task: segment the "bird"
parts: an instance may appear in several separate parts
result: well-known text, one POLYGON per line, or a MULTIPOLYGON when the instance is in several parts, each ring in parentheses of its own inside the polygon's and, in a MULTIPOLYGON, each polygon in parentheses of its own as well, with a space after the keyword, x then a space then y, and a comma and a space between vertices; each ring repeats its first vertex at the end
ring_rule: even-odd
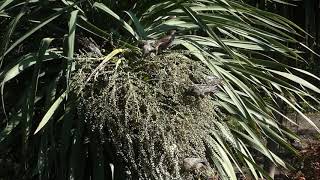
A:
POLYGON ((202 169, 206 169, 207 166, 210 166, 207 160, 202 158, 185 158, 183 161, 184 168, 189 171, 199 170, 202 169))
POLYGON ((143 55, 144 56, 146 56, 152 53, 155 53, 156 56, 159 52, 160 51, 164 51, 162 50, 167 49, 174 39, 175 37, 176 30, 172 30, 168 32, 166 36, 163 37, 158 40, 143 40, 139 42, 138 46, 142 49, 143 55))
POLYGON ((196 97, 200 97, 202 98, 206 96, 204 95, 215 94, 219 89, 219 85, 222 85, 223 80, 215 76, 206 76, 205 78, 206 82, 202 84, 194 84, 190 85, 187 91, 190 95, 194 95, 196 97))
POLYGON ((158 52, 168 48, 169 46, 173 41, 175 37, 176 30, 173 30, 169 31, 168 35, 167 35, 160 39, 155 42, 154 47, 157 55, 158 53, 158 52))
POLYGON ((142 41, 142 44, 140 44, 141 49, 142 47, 143 52, 143 56, 145 56, 149 54, 153 51, 154 51, 153 42, 149 40, 145 40, 147 41, 142 41))

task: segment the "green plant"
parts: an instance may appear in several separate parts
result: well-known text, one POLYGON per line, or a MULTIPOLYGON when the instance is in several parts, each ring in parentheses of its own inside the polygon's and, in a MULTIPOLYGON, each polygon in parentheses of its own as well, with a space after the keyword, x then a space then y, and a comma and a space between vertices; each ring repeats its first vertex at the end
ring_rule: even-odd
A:
MULTIPOLYGON (((213 137, 219 150, 213 152, 216 159, 213 164, 221 176, 225 179, 235 179, 236 168, 241 171, 242 166, 246 166, 253 177, 268 176, 256 162, 251 152, 257 151, 278 166, 290 167, 265 145, 266 139, 271 139, 292 152, 296 152, 287 141, 287 139, 298 139, 295 135, 281 126, 280 122, 276 119, 276 115, 283 116, 293 122, 279 111, 278 101, 285 102, 314 126, 313 122, 302 113, 296 99, 306 102, 317 101, 309 92, 320 93, 320 89, 300 77, 301 73, 318 82, 320 79, 306 71, 294 67, 291 62, 304 63, 304 59, 299 55, 303 52, 293 49, 297 45, 312 51, 295 39, 305 32, 290 21, 278 15, 260 10, 241 1, 225 0, 187 0, 175 1, 165 0, 147 1, 143 0, 119 1, 36 1, 22 1, 2 0, 0 7, 1 23, 6 27, 0 48, 1 72, 0 76, 3 113, 4 120, 1 124, 0 148, 2 161, 12 161, 11 154, 21 160, 16 167, 16 175, 23 174, 23 178, 74 179, 103 179, 113 173, 107 171, 108 164, 98 156, 109 149, 98 144, 95 136, 90 136, 90 122, 77 116, 78 92, 73 89, 72 73, 77 68, 79 49, 84 48, 78 41, 79 37, 91 37, 104 46, 106 53, 104 57, 88 57, 92 61, 102 62, 93 69, 92 75, 96 74, 111 60, 122 57, 130 61, 137 61, 143 57, 138 45, 142 40, 158 39, 171 30, 177 30, 172 49, 187 51, 190 58, 205 65, 213 75, 224 81, 215 97, 216 106, 230 119, 226 130, 222 128, 213 137), (265 102, 264 97, 270 98, 265 102)), ((115 173, 126 170, 115 169, 115 173)))

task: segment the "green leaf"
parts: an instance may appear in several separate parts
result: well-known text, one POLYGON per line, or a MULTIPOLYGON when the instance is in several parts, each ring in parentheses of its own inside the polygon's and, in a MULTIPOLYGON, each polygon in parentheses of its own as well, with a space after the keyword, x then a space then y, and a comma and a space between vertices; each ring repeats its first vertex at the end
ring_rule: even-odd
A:
POLYGON ((4 0, 0 7, 0 12, 7 6, 13 2, 15 0, 4 0))
POLYGON ((34 33, 54 20, 67 11, 75 5, 80 3, 81 2, 85 0, 81 0, 71 5, 64 8, 63 8, 55 13, 51 15, 47 18, 44 20, 39 24, 34 27, 26 33, 23 35, 17 40, 5 51, 4 55, 8 54, 9 52, 22 42, 29 37, 34 33))
POLYGON ((219 173, 221 179, 226 180, 231 179, 236 180, 236 177, 235 172, 232 166, 230 161, 225 152, 221 147, 219 143, 213 138, 211 137, 207 137, 205 141, 206 142, 207 142, 210 148, 210 152, 212 155, 210 156, 212 161, 213 161, 216 168, 219 173))
POLYGON ((315 92, 320 93, 320 89, 303 79, 297 76, 290 73, 283 72, 274 70, 269 70, 269 71, 279 75, 287 79, 306 87, 314 91, 315 92))
POLYGON ((20 122, 22 118, 22 115, 21 110, 19 111, 12 116, 11 117, 9 120, 9 122, 5 128, 0 132, 0 144, 8 137, 13 130, 17 127, 20 122))
POLYGON ((303 113, 295 106, 288 100, 283 96, 279 94, 275 93, 278 97, 279 97, 286 103, 291 107, 297 112, 306 120, 307 120, 307 122, 311 125, 320 133, 320 129, 316 126, 316 124, 303 113))
MULTIPOLYGON (((81 27, 83 29, 93 34, 106 40, 107 40, 111 37, 110 34, 96 26, 89 22, 85 17, 80 15, 80 17, 77 22, 77 25, 81 27)), ((119 44, 125 47, 130 49, 130 50, 138 52, 140 49, 135 46, 132 45, 126 42, 119 39, 119 44)))
POLYGON ((135 14, 130 11, 125 11, 129 16, 133 22, 136 28, 138 34, 140 38, 140 40, 144 40, 147 39, 147 34, 144 29, 143 25, 141 24, 139 20, 135 15, 135 14))
POLYGON ((36 62, 33 73, 29 91, 29 95, 31 96, 27 97, 27 108, 28 110, 26 122, 28 123, 33 117, 34 111, 34 107, 35 99, 38 89, 38 84, 40 71, 43 60, 46 52, 50 44, 53 39, 51 38, 46 38, 41 41, 41 42, 39 50, 36 58, 36 62))
MULTIPOLYGON (((31 67, 36 64, 37 58, 36 60, 36 55, 35 53, 31 53, 23 56, 15 62, 10 65, 6 66, 2 72, 0 74, 0 82, 1 86, 3 85, 10 80, 14 78, 20 74, 27 69, 31 67)), ((55 54, 45 54, 43 57, 43 61, 47 61, 56 59, 60 57, 55 54)))
MULTIPOLYGON (((70 18, 68 24, 69 30, 68 35, 67 48, 65 51, 67 54, 68 59, 66 59, 66 65, 64 73, 65 73, 66 79, 66 85, 67 95, 69 94, 70 86, 70 77, 72 69, 74 69, 74 60, 73 62, 74 56, 74 49, 75 39, 76 25, 77 17, 79 10, 75 10, 71 12, 70 18)), ((68 96, 66 96, 66 99, 68 99, 68 96)))
MULTIPOLYGON (((25 8, 23 8, 20 12, 11 22, 8 27, 7 33, 3 36, 2 42, 0 46, 0 68, 2 67, 3 61, 5 54, 5 52, 10 41, 12 35, 17 25, 21 18, 26 12, 25 8)), ((1 7, 0 10, 1 12, 1 7)))
POLYGON ((130 25, 126 23, 126 22, 110 9, 102 3, 95 2, 93 5, 93 7, 96 7, 100 9, 106 13, 110 15, 114 18, 121 24, 123 28, 127 30, 137 41, 139 38, 138 34, 134 31, 130 25))
POLYGON ((67 94, 66 90, 65 92, 61 94, 59 98, 55 101, 46 113, 40 122, 37 128, 34 133, 35 134, 39 132, 48 122, 53 115, 60 106, 60 105, 63 101, 65 98, 67 94))
POLYGON ((77 16, 79 11, 77 10, 75 10, 71 12, 71 14, 68 24, 69 29, 68 36, 68 51, 67 55, 69 59, 73 59, 74 49, 75 36, 76 26, 77 16))
POLYGON ((227 53, 235 59, 238 60, 239 58, 235 56, 231 49, 225 45, 217 35, 212 30, 212 29, 207 26, 202 20, 202 19, 197 16, 196 12, 194 12, 191 8, 183 6, 181 6, 183 10, 188 14, 191 19, 195 21, 195 23, 199 25, 202 30, 206 31, 208 35, 218 43, 227 53))
POLYGON ((272 179, 268 174, 262 167, 261 169, 261 166, 256 164, 253 160, 246 156, 242 156, 245 160, 246 158, 246 162, 247 160, 255 169, 256 170, 264 176, 264 178, 267 178, 268 180, 272 180, 272 179))

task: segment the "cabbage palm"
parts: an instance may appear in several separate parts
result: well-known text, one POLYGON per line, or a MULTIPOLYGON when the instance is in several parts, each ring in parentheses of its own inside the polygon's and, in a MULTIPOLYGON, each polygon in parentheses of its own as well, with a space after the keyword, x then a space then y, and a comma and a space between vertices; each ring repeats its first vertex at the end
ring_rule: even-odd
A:
POLYGON ((78 97, 78 93, 73 90, 71 73, 77 69, 78 53, 80 48, 77 39, 82 36, 92 37, 100 44, 105 43, 105 51, 101 57, 92 58, 102 63, 95 70, 113 58, 130 55, 134 60, 143 58, 142 51, 138 46, 142 41, 158 40, 171 30, 176 30, 175 38, 169 51, 188 52, 190 58, 203 64, 210 70, 212 74, 222 80, 219 92, 215 94, 215 104, 228 118, 217 117, 220 127, 218 133, 213 132, 206 141, 215 149, 212 153, 212 165, 218 172, 221 179, 236 179, 236 172, 247 168, 253 178, 265 177, 270 178, 257 162, 254 154, 261 154, 277 166, 291 168, 271 149, 267 149, 266 142, 270 139, 293 153, 297 153, 287 140, 299 140, 296 135, 281 125, 280 116, 296 124, 280 110, 283 104, 289 106, 302 116, 319 131, 312 121, 302 113, 302 107, 297 103, 302 101, 311 106, 310 102, 319 102, 312 94, 320 93, 319 88, 305 80, 305 77, 316 81, 320 79, 305 70, 296 68, 295 64, 307 62, 302 55, 303 51, 311 51, 308 47, 296 40, 305 34, 303 30, 287 19, 275 14, 257 9, 241 1, 233 0, 185 0, 175 1, 165 0, 147 1, 143 0, 117 1, 82 0, 78 1, 21 1, 3 0, 0 5, 1 23, 5 29, 0 49, 1 71, 0 77, 3 113, 3 122, 1 122, 0 150, 3 155, 13 154, 21 159, 18 170, 23 173, 25 178, 33 178, 86 179, 90 177, 94 179, 104 179, 109 167, 98 155, 102 147, 96 145, 94 138, 85 139, 88 122, 76 116, 78 97), (14 149, 17 145, 21 150, 14 149))

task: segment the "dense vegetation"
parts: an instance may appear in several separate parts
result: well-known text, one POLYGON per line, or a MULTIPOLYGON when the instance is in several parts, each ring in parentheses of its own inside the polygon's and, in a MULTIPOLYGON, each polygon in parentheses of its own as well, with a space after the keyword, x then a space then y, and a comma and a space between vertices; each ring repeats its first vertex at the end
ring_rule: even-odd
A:
POLYGON ((285 115, 282 107, 288 106, 306 119, 310 124, 314 125, 312 121, 302 113, 301 101, 311 108, 319 103, 317 96, 320 90, 315 84, 320 82, 320 78, 299 67, 308 62, 304 53, 308 52, 314 57, 319 56, 299 40, 310 36, 298 26, 282 16, 256 8, 246 1, 234 0, 135 0, 119 1, 115 0, 45 1, 32 0, 28 1, 1 0, 0 5, 1 42, 0 49, 0 74, 2 106, 0 128, 0 177, 7 179, 121 179, 125 177, 129 179, 206 178, 236 179, 238 174, 246 174, 256 179, 263 177, 270 179, 273 173, 268 172, 268 163, 285 168, 292 167, 280 158, 275 148, 281 147, 292 153, 297 153, 290 143, 300 139, 282 124, 283 119, 296 123, 285 115), (160 46, 160 39, 171 33, 175 38, 169 47, 160 46), (215 90, 208 93, 197 93, 193 88, 199 86, 214 86, 215 90), (187 158, 201 159, 190 168, 183 167, 187 158), (152 52, 146 52, 146 45, 151 45, 152 52), (212 83, 208 78, 218 79, 219 83, 212 83), (264 157, 265 167, 260 166, 264 157))

